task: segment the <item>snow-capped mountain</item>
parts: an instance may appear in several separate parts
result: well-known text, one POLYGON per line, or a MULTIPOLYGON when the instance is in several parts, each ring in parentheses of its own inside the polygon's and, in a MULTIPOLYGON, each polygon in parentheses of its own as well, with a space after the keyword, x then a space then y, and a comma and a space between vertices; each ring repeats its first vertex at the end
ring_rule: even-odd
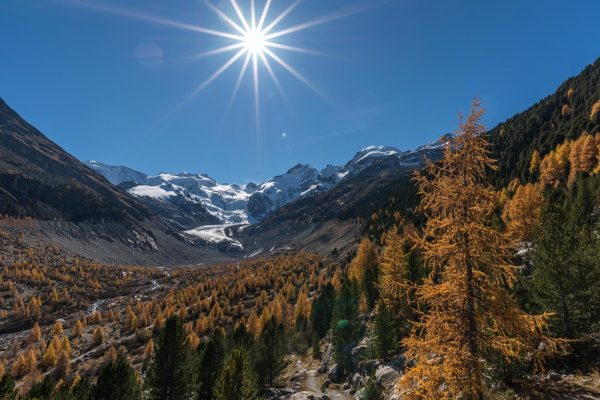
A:
POLYGON ((124 166, 114 166, 110 165, 94 160, 90 160, 83 163, 95 171, 101 174, 110 182, 115 185, 119 184, 126 181, 137 181, 145 178, 147 176, 140 172, 124 166))
POLYGON ((263 219, 274 211, 291 202, 301 197, 328 190, 337 184, 343 176, 340 173, 340 167, 328 166, 321 171, 309 165, 303 164, 298 164, 288 170, 285 174, 279 175, 259 185, 256 191, 251 196, 247 207, 249 215, 258 220, 263 219))
POLYGON ((185 172, 174 174, 162 173, 153 177, 126 167, 117 167, 94 161, 88 161, 84 163, 103 175, 114 184, 121 186, 131 194, 143 198, 149 198, 159 202, 168 202, 189 213, 193 212, 191 206, 201 206, 209 215, 213 217, 212 222, 216 224, 243 224, 255 222, 248 215, 246 206, 250 196, 256 188, 255 184, 242 185, 217 183, 214 179, 204 174, 193 174, 185 172))
MULTIPOLYGON (((113 183, 119 185, 131 194, 144 199, 149 199, 162 205, 168 204, 185 213, 202 217, 203 225, 211 225, 210 236, 222 231, 213 227, 220 225, 246 224, 261 221, 280 208, 298 199, 330 190, 343 180, 356 175, 373 165, 395 168, 415 168, 424 164, 426 157, 435 157, 450 138, 446 135, 437 141, 410 151, 404 151, 388 146, 370 146, 361 150, 343 166, 328 165, 321 170, 306 164, 298 164, 283 174, 274 177, 258 185, 251 183, 244 185, 219 183, 206 174, 193 174, 185 172, 174 174, 164 173, 154 176, 149 176, 126 167, 115 167, 95 161, 85 162, 89 167, 102 174, 113 183)), ((188 232, 197 231, 198 226, 189 226, 193 219, 187 224, 183 223, 188 232)), ((170 208, 161 212, 169 213, 170 208)))

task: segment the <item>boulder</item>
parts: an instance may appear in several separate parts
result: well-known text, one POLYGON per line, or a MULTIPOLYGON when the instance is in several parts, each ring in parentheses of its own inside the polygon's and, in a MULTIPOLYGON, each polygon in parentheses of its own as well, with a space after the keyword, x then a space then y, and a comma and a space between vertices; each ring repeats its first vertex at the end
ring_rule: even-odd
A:
POLYGON ((290 398, 290 400, 316 400, 315 393, 311 391, 304 391, 293 394, 290 398))
POLYGON ((359 373, 355 373, 350 379, 350 384, 355 388, 359 388, 363 386, 364 386, 364 380, 363 376, 359 373))
POLYGON ((337 364, 334 364, 329 368, 327 376, 330 382, 337 383, 341 383, 343 379, 343 375, 341 369, 337 364))
POLYGON ((289 399, 292 400, 329 400, 329 398, 326 394, 322 393, 317 393, 310 391, 304 391, 293 394, 289 399))
POLYGON ((387 389, 388 389, 394 385, 396 381, 400 378, 400 374, 395 370, 389 366, 383 365, 378 368, 375 373, 375 376, 377 383, 387 389))
POLYGON ((547 374, 546 378, 547 380, 558 381, 562 379, 562 377, 559 373, 552 371, 551 371, 547 374))
POLYGON ((318 369, 317 372, 322 375, 323 374, 327 373, 328 369, 328 367, 327 363, 322 363, 318 369))
POLYGON ((354 359, 356 360, 360 360, 366 358, 368 353, 368 345, 364 344, 359 344, 351 350, 351 354, 354 359))

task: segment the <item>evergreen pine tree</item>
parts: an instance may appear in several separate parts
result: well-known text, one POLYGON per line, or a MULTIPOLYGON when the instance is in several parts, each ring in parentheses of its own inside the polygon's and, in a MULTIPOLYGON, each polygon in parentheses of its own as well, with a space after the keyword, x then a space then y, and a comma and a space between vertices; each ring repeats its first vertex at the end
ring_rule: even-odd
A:
POLYGON ((342 286, 335 300, 332 323, 332 340, 334 348, 334 357, 336 362, 340 368, 340 373, 347 373, 352 369, 353 363, 351 351, 356 341, 357 333, 357 327, 355 321, 357 315, 359 298, 358 291, 354 282, 345 277, 342 283, 342 286))
POLYGON ((115 360, 110 360, 101 367, 96 384, 93 390, 92 400, 139 400, 141 397, 141 387, 136 372, 131 366, 126 356, 121 355, 115 360))
POLYGON ((384 302, 379 301, 377 305, 373 320, 369 328, 369 348, 374 357, 379 359, 386 360, 398 350, 399 341, 397 324, 390 310, 386 307, 384 302))
POLYGON ((587 195, 580 193, 570 207, 568 198, 566 204, 561 204, 560 199, 550 198, 542 212, 540 224, 537 230, 532 251, 533 276, 532 283, 536 301, 543 307, 557 313, 552 320, 552 329, 558 335, 576 339, 591 329, 593 323, 598 322, 598 306, 591 300, 598 297, 600 289, 600 268, 598 264, 598 242, 591 228, 586 225, 587 213, 585 203, 587 195))
POLYGON ((187 336, 178 317, 173 315, 165 322, 165 326, 161 331, 155 346, 155 354, 146 379, 149 390, 149 399, 154 400, 187 400, 194 397, 197 390, 197 377, 194 353, 186 341, 187 336))
POLYGON ((318 335, 319 339, 324 337, 331 326, 332 320, 333 307, 335 300, 335 290, 332 284, 328 283, 314 301, 311 311, 311 325, 313 329, 318 335))
POLYGON ((31 400, 38 399, 52 399, 54 393, 54 389, 56 382, 51 374, 47 374, 43 380, 32 385, 32 386, 25 399, 31 400))
POLYGON ((284 327, 278 323, 273 316, 265 325, 255 347, 255 361, 258 374, 259 383, 271 386, 276 375, 280 372, 284 365, 284 358, 287 348, 284 327))
POLYGON ((377 381, 373 375, 369 377, 364 388, 364 393, 361 397, 362 400, 384 400, 382 389, 377 382, 377 381))
POLYGON ((15 386, 15 381, 9 373, 5 373, 0 379, 0 400, 16 400, 18 397, 18 391, 15 386))
POLYGON ((230 348, 234 348, 240 346, 248 349, 252 346, 254 339, 252 335, 248 331, 245 325, 246 324, 238 323, 229 337, 230 344, 229 345, 230 348))
POLYGON ((199 374, 198 381, 199 387, 198 398, 205 400, 212 400, 215 385, 223 364, 225 356, 225 339, 220 330, 215 330, 204 344, 198 348, 199 356, 199 374))
POLYGON ((214 391, 214 398, 217 400, 255 400, 258 396, 258 383, 255 371, 248 355, 248 351, 242 347, 238 347, 229 352, 226 358, 221 371, 218 377, 214 391))

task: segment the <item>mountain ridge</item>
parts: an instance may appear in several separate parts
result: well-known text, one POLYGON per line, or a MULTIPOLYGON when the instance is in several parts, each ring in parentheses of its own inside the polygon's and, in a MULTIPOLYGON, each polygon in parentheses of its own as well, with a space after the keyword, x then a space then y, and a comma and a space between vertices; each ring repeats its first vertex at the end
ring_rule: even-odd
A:
MULTIPOLYGON (((220 183, 205 173, 163 173, 151 176, 125 166, 115 166, 96 161, 84 161, 87 166, 104 175, 107 179, 133 195, 147 200, 159 207, 163 207, 167 201, 178 208, 196 206, 202 207, 208 217, 205 224, 212 225, 250 224, 262 221, 279 209, 301 198, 329 191, 342 181, 358 174, 373 165, 383 163, 391 167, 412 168, 423 165, 425 159, 424 155, 437 151, 447 143, 449 136, 444 134, 440 139, 412 150, 403 151, 391 146, 368 146, 358 151, 351 160, 340 166, 328 165, 320 170, 311 165, 298 163, 285 172, 259 184, 250 183, 243 185, 232 183, 220 183)), ((197 228, 185 223, 186 228, 197 228)))

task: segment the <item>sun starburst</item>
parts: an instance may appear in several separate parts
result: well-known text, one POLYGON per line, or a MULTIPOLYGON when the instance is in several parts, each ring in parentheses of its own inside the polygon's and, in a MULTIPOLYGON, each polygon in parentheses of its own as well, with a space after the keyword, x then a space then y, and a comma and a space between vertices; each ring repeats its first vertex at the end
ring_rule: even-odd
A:
POLYGON ((227 107, 231 106, 248 71, 251 70, 251 77, 253 85, 257 128, 258 129, 260 96, 259 78, 260 70, 266 71, 282 96, 286 96, 273 66, 277 65, 320 95, 324 97, 321 91, 278 53, 287 51, 309 54, 322 54, 314 51, 280 42, 280 40, 290 35, 358 12, 372 6, 374 0, 357 7, 352 7, 332 14, 319 17, 297 25, 282 27, 286 18, 298 7, 302 0, 295 0, 278 14, 271 18, 270 13, 273 0, 261 0, 262 6, 261 13, 257 13, 256 0, 249 0, 249 10, 242 9, 236 0, 229 0, 230 10, 224 11, 208 0, 203 1, 225 24, 227 30, 217 30, 190 23, 184 23, 161 17, 154 16, 119 7, 79 0, 60 0, 70 4, 87 7, 100 11, 181 29, 230 41, 227 45, 192 55, 190 59, 212 56, 234 52, 227 60, 201 83, 180 103, 167 115, 172 114, 188 102, 236 64, 242 64, 227 107))
POLYGON ((235 0, 230 0, 231 8, 238 20, 236 20, 207 0, 206 5, 215 12, 231 31, 214 33, 208 32, 201 32, 224 37, 234 42, 225 46, 202 53, 195 56, 207 56, 234 51, 234 55, 230 58, 213 74, 198 86, 178 107, 182 106, 195 96, 226 71, 239 60, 242 65, 228 107, 230 106, 249 67, 251 68, 254 91, 254 99, 257 125, 259 120, 259 72, 261 68, 267 71, 280 93, 285 96, 283 89, 270 62, 277 64, 308 86, 318 92, 316 86, 280 57, 275 49, 313 54, 318 53, 302 48, 288 45, 274 41, 275 38, 280 38, 290 34, 324 22, 318 21, 276 31, 276 30, 285 19, 299 4, 302 0, 296 0, 271 20, 269 14, 272 1, 266 0, 258 16, 255 0, 250 1, 249 17, 235 0))

